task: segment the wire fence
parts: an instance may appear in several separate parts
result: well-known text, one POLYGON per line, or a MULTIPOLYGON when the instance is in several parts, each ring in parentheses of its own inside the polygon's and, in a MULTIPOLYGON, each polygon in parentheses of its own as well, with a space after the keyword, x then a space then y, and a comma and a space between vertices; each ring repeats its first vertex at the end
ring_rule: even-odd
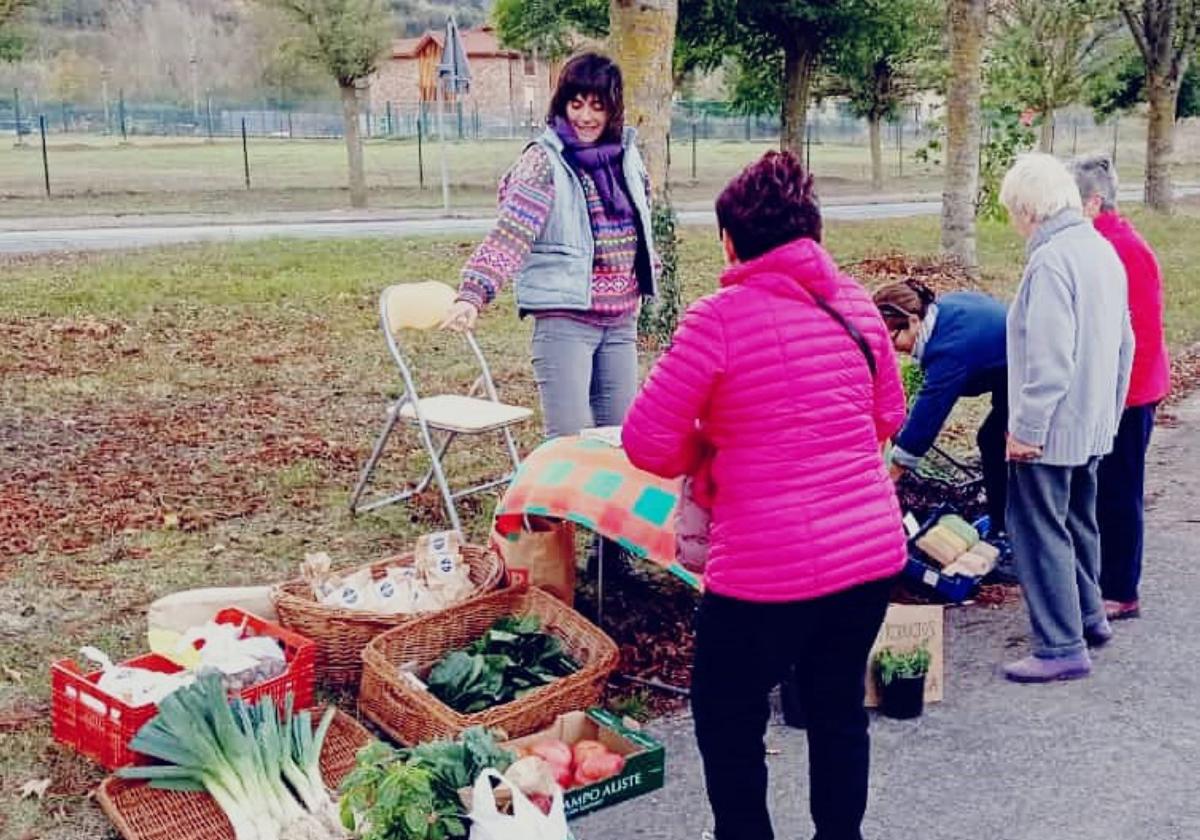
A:
MULTIPOLYGON (((119 196, 174 195, 180 208, 219 191, 290 192, 290 201, 303 192, 345 188, 342 109, 339 101, 279 103, 204 99, 188 104, 132 102, 119 95, 106 102, 49 102, 13 91, 0 96, 0 137, 12 137, 11 148, 0 139, 0 199, 46 196, 119 196), (11 154, 10 149, 38 150, 40 154, 11 154)), ((484 107, 469 101, 449 104, 441 113, 435 103, 374 102, 361 114, 360 131, 368 139, 367 174, 370 189, 409 193, 430 190, 439 178, 437 154, 447 154, 452 189, 489 194, 522 147, 545 126, 539 109, 530 104, 484 107)), ((672 113, 669 151, 671 187, 691 185, 696 200, 706 197, 780 136, 779 118, 738 114, 725 102, 676 102, 672 113)), ((870 127, 843 102, 826 100, 810 109, 804 141, 809 162, 817 175, 849 182, 871 182, 870 127)), ((940 108, 926 104, 909 106, 881 127, 884 175, 901 189, 926 189, 939 173, 937 141, 941 134, 940 108)), ((1052 151, 1064 155, 1103 150, 1115 156, 1127 183, 1140 176, 1145 157, 1145 118, 1128 116, 1098 122, 1086 109, 1070 109, 1055 114, 1052 151)), ((1200 120, 1186 120, 1176 127, 1176 158, 1183 181, 1200 181, 1200 120)), ((405 195, 400 201, 417 207, 430 203, 420 195, 405 195)))

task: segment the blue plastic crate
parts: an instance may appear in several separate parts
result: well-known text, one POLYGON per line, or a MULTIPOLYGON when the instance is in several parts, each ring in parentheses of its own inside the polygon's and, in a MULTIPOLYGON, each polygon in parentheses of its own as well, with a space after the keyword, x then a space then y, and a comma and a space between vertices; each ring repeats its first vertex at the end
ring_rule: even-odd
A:
POLYGON ((904 577, 922 585, 949 601, 959 604, 972 596, 980 584, 980 579, 962 575, 947 575, 942 572, 939 566, 929 561, 915 543, 943 516, 956 512, 949 505, 943 505, 934 510, 920 529, 908 539, 908 558, 902 573, 904 577))

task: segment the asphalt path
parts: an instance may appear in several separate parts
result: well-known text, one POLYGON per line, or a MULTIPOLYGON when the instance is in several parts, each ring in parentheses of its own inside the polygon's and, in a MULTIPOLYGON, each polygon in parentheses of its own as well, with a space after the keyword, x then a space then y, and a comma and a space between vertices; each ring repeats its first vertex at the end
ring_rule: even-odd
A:
MULTIPOLYGON (((1158 427, 1148 461, 1146 552, 1141 619, 1116 623, 1113 643, 1094 654, 1095 670, 1089 680, 1040 686, 1010 684, 996 673, 996 666, 1028 652, 1028 621, 1023 604, 994 609, 978 605, 946 609, 946 697, 914 721, 873 720, 870 804, 864 826, 865 840, 1197 840, 1200 836, 1200 719, 1194 710, 1200 691, 1196 606, 1200 601, 1200 575, 1195 564, 1200 527, 1200 396, 1170 410, 1177 422, 1173 428, 1158 427)), ((648 728, 666 744, 667 787, 574 822, 577 840, 711 840, 713 829, 689 715, 656 720, 648 728)), ((804 732, 773 724, 768 733, 771 803, 777 840, 809 840, 813 831, 808 812, 807 753, 804 732)))
MULTIPOLYGON (((95 220, 20 219, 0 220, 0 254, 16 255, 80 251, 133 249, 201 242, 233 242, 275 238, 313 239, 375 237, 407 237, 445 235, 483 235, 495 221, 493 216, 441 217, 411 214, 403 217, 382 217, 338 218, 329 214, 306 217, 301 214, 288 214, 282 220, 223 221, 218 217, 182 224, 168 216, 95 220)), ((838 220, 874 220, 939 215, 942 202, 934 200, 889 200, 880 202, 830 203, 823 208, 824 218, 838 220)), ((715 225, 714 213, 707 209, 683 209, 678 217, 682 225, 715 225)), ((1132 190, 1122 194, 1122 202, 1140 201, 1140 191, 1132 190)), ((1200 195, 1200 185, 1178 189, 1179 195, 1200 195)))

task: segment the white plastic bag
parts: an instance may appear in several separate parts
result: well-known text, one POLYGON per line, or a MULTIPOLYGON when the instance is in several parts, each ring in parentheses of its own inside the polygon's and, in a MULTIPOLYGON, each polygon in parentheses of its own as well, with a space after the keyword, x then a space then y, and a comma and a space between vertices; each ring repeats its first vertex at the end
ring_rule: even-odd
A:
POLYGON ((469 816, 472 822, 470 840, 566 840, 569 836, 561 790, 555 793, 549 815, 545 814, 495 769, 486 769, 479 776, 474 785, 471 810, 469 816), (502 813, 497 809, 492 780, 502 783, 511 790, 513 811, 511 815, 502 813))

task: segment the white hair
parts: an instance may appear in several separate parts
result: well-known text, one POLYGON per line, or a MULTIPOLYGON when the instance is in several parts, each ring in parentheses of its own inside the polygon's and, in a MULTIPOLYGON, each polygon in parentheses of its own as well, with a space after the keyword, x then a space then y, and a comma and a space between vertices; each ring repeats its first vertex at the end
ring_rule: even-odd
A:
POLYGON ((1005 176, 1000 191, 1000 201, 1012 216, 1021 216, 1034 223, 1040 223, 1067 208, 1082 211, 1081 195, 1075 180, 1064 164, 1051 155, 1042 153, 1028 153, 1020 156, 1005 176))

